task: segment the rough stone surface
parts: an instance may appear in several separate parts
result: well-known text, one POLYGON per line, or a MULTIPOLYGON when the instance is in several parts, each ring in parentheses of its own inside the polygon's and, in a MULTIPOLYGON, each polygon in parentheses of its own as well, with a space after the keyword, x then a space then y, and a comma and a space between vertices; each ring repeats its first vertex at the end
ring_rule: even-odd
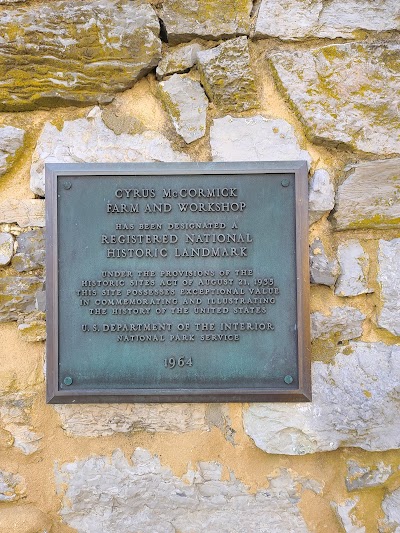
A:
POLYGON ((156 70, 157 79, 161 80, 164 77, 172 74, 185 72, 195 65, 197 58, 197 53, 205 48, 199 43, 194 43, 178 45, 166 51, 159 63, 156 70))
POLYGON ((322 242, 320 239, 315 239, 310 246, 310 278, 312 284, 320 284, 329 286, 333 286, 335 284, 339 271, 339 266, 336 259, 329 261, 322 242))
POLYGON ((44 230, 40 228, 22 233, 17 237, 17 245, 18 243, 17 251, 13 258, 12 263, 13 268, 19 272, 24 272, 44 267, 45 257, 45 239, 44 230))
POLYGON ((8 434, 11 444, 24 454, 29 455, 37 451, 40 445, 41 435, 34 432, 31 423, 31 412, 34 395, 27 393, 7 393, 0 391, 0 429, 8 434))
POLYGON ((137 448, 132 457, 133 466, 118 449, 111 457, 93 457, 73 463, 64 464, 58 474, 59 491, 64 495, 60 513, 65 523, 83 533, 129 533, 133 531, 144 533, 173 533, 177 531, 184 533, 205 531, 227 533, 257 532, 262 533, 276 533, 284 531, 300 533, 307 533, 308 529, 296 504, 300 499, 294 480, 285 473, 271 480, 268 488, 250 494, 246 487, 231 474, 229 480, 221 481, 222 469, 220 464, 200 462, 196 470, 190 470, 181 478, 174 476, 170 469, 162 466, 158 458, 141 449, 137 448))
POLYGON ((400 153, 400 118, 397 107, 400 68, 399 55, 400 45, 396 44, 379 45, 373 44, 347 43, 291 52, 287 51, 271 54, 270 58, 277 76, 306 129, 306 134, 315 143, 327 142, 333 144, 344 143, 354 149, 367 153, 387 155, 400 153))
POLYGON ((355 308, 347 306, 348 307, 336 307, 331 309, 331 313, 327 316, 321 313, 317 312, 311 314, 311 335, 312 339, 327 339, 333 336, 336 341, 341 341, 355 339, 362 336, 362 326, 365 315, 355 308))
POLYGON ((84 437, 98 437, 107 436, 117 433, 126 433, 134 431, 165 432, 182 432, 200 430, 209 430, 209 425, 205 418, 205 404, 199 404, 96 404, 89 405, 60 405, 54 406, 61 419, 61 425, 68 435, 84 437))
POLYGON ((400 238, 389 241, 380 240, 378 258, 379 264, 378 281, 381 287, 381 297, 383 304, 381 311, 378 317, 378 325, 386 329, 395 335, 400 335, 400 238))
POLYGON ((164 0, 160 16, 165 25, 169 43, 174 44, 191 40, 197 37, 213 40, 225 39, 248 34, 250 27, 250 14, 252 6, 252 0, 232 0, 227 3, 222 3, 218 0, 188 0, 184 2, 180 0, 164 0))
POLYGON ((254 77, 250 65, 250 58, 247 37, 240 37, 225 42, 220 45, 208 50, 201 51, 197 53, 199 71, 202 84, 210 100, 220 109, 225 112, 238 112, 250 110, 258 107, 257 94, 254 77))
POLYGON ((30 342, 40 342, 46 340, 46 327, 45 312, 40 312, 31 313, 18 320, 18 330, 21 336, 25 341, 30 342))
POLYGON ((199 82, 190 79, 176 74, 170 78, 160 83, 160 87, 161 97, 164 103, 178 134, 184 139, 186 143, 190 143, 204 136, 206 129, 206 119, 208 104, 208 100, 199 82))
POLYGON ((366 293, 373 292, 368 288, 367 281, 367 277, 369 269, 369 256, 364 251, 361 245, 358 241, 353 239, 345 243, 340 244, 338 248, 338 258, 341 272, 336 284, 335 294, 339 296, 354 296, 366 293))
POLYGON ((27 504, 8 507, 2 507, 0 515, 0 533, 50 533, 52 525, 49 517, 39 509, 32 505, 27 504))
POLYGON ((283 2, 279 0, 262 0, 257 18, 254 35, 258 38, 262 38, 270 36, 278 37, 284 40, 295 40, 310 37, 321 37, 333 39, 338 37, 351 38, 356 37, 359 30, 380 31, 386 31, 400 29, 399 16, 399 6, 397 0, 335 0, 328 2, 321 0, 290 0, 283 2))
POLYGON ((267 119, 260 115, 247 118, 234 118, 228 115, 222 118, 214 119, 210 132, 210 140, 213 161, 241 161, 296 160, 294 159, 305 160, 310 164, 311 158, 307 151, 301 149, 295 135, 293 127, 283 119, 267 119))
POLYGON ((385 518, 380 521, 379 533, 400 533, 400 488, 398 488, 387 495, 384 499, 382 503, 382 508, 385 514, 385 518))
POLYGON ((121 0, 93 0, 78 3, 61 0, 45 4, 31 5, 27 8, 14 8, 0 13, 0 77, 4 80, 0 89, 0 111, 24 110, 57 105, 94 103, 111 101, 115 93, 131 87, 136 80, 156 66, 161 56, 161 42, 159 38, 159 22, 154 9, 146 2, 121 0))
POLYGON ((10 167, 13 161, 13 159, 18 149, 22 147, 25 131, 21 129, 10 126, 5 126, 0 128, 0 176, 4 174, 10 167))
POLYGON ((96 108, 89 113, 89 117, 65 122, 61 131, 49 123, 45 125, 37 144, 35 151, 32 157, 31 176, 31 190, 41 196, 45 196, 44 183, 44 163, 107 162, 115 162, 188 161, 189 157, 184 154, 173 150, 168 140, 160 134, 148 131, 142 134, 133 135, 125 134, 117 135, 102 122, 100 111, 96 108))
POLYGON ((359 526, 353 514, 353 510, 354 510, 359 500, 357 497, 353 499, 349 499, 344 502, 340 504, 331 501, 331 505, 335 512, 345 532, 346 533, 365 533, 367 529, 363 526, 359 526))
POLYGON ((312 224, 317 221, 326 213, 330 212, 334 206, 334 188, 328 172, 323 169, 316 170, 311 179, 309 189, 309 222, 312 224))
POLYGON ((312 368, 313 402, 308 404, 297 403, 252 404, 244 413, 244 428, 257 446, 268 453, 295 455, 300 455, 322 451, 334 450, 340 447, 358 447, 371 451, 379 451, 400 448, 400 421, 397 413, 399 406, 400 356, 400 346, 389 346, 379 343, 350 342, 349 346, 342 347, 332 363, 313 362, 312 368))
POLYGON ((12 277, 8 276, 0 278, 0 322, 7 322, 16 320, 23 315, 39 309, 39 304, 38 300, 39 294, 43 290, 44 284, 43 279, 34 276, 28 277, 12 277))
POLYGON ((0 202, 0 223, 17 223, 21 228, 33 226, 40 227, 45 227, 45 203, 43 200, 35 199, 22 200, 11 199, 0 202))
POLYGON ((339 187, 337 193, 334 218, 337 230, 350 229, 379 228, 389 229, 400 225, 400 178, 399 174, 400 158, 363 162, 346 168, 346 179, 339 187))
POLYGON ((14 240, 13 236, 9 233, 5 232, 0 232, 0 266, 4 266, 9 264, 13 256, 14 250, 14 240))
POLYGON ((20 475, 7 472, 0 470, 0 502, 11 502, 19 500, 24 494, 26 489, 25 483, 23 479, 20 475))
POLYGON ((348 491, 353 491, 361 489, 379 486, 386 482, 392 473, 392 466, 385 466, 383 462, 378 463, 374 468, 369 466, 363 467, 353 460, 349 460, 347 463, 347 473, 345 481, 346 485, 348 491))

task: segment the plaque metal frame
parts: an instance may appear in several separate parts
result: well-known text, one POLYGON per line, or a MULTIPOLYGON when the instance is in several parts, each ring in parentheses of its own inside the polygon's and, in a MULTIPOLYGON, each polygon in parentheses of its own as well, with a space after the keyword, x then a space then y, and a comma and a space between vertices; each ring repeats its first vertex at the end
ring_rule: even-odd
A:
POLYGON ((280 162, 181 163, 57 164, 45 164, 46 196, 46 294, 47 318, 46 365, 46 395, 47 403, 118 403, 133 402, 142 403, 183 402, 300 402, 311 401, 310 324, 309 299, 308 202, 308 170, 306 161, 278 161, 280 162), (296 273, 297 281, 296 288, 298 388, 270 388, 256 388, 240 387, 236 388, 166 389, 107 389, 61 390, 59 386, 59 359, 58 346, 59 342, 58 247, 58 210, 57 206, 58 180, 76 176, 141 176, 160 175, 165 177, 177 175, 206 175, 277 174, 294 174, 295 192, 296 273))

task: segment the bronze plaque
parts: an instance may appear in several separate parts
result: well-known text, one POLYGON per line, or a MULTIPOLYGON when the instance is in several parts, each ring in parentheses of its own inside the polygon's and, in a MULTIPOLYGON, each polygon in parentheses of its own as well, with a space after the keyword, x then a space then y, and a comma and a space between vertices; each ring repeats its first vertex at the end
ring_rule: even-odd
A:
POLYGON ((307 401, 311 398, 309 353, 307 171, 306 162, 244 163, 223 163, 46 165, 47 309, 47 400, 52 403, 86 402, 307 401))

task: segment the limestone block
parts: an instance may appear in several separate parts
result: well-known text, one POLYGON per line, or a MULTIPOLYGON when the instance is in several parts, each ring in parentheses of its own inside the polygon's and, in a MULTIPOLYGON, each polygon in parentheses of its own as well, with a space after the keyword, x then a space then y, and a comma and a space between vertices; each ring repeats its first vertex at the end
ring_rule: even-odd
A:
POLYGON ((340 230, 347 229, 379 228, 387 229, 397 227, 400 223, 400 179, 399 174, 400 158, 395 159, 368 161, 346 167, 346 179, 338 189, 337 193, 334 218, 336 223, 336 229, 340 230))
POLYGON ((228 115, 222 118, 214 119, 210 132, 210 141, 213 161, 261 161, 276 160, 280 161, 295 160, 305 160, 310 164, 311 158, 308 152, 301 149, 295 135, 293 127, 283 119, 267 119, 260 115, 246 118, 234 118, 228 115))
POLYGON ((247 37, 239 37, 238 38, 227 41, 211 49, 197 52, 198 67, 202 84, 210 100, 220 109, 225 112, 238 112, 250 110, 258 107, 257 94, 254 77, 250 65, 250 58, 247 37))
POLYGON ((44 267, 45 259, 45 240, 44 229, 38 228, 27 232, 21 233, 17 238, 17 252, 14 256, 12 262, 13 268, 19 272, 24 272, 44 267))
POLYGON ((355 308, 348 306, 344 307, 335 307, 331 309, 330 315, 325 315, 321 313, 317 312, 311 314, 311 339, 327 339, 330 337, 334 337, 336 341, 342 341, 349 340, 361 337, 362 333, 362 326, 365 315, 355 308))
POLYGON ((45 201, 38 199, 20 200, 10 199, 0 202, 0 223, 16 223, 21 227, 28 227, 32 226, 41 227, 45 227, 45 201))
POLYGON ((400 346, 388 346, 381 343, 352 342, 348 346, 342 347, 336 355, 333 363, 313 362, 312 370, 313 401, 307 404, 301 403, 278 403, 252 404, 244 413, 244 429, 257 446, 268 453, 294 455, 300 455, 323 451, 335 450, 340 447, 358 447, 370 451, 379 451, 400 448, 400 423, 398 415, 399 399, 398 389, 400 377, 400 346))
POLYGON ((367 153, 387 155, 400 153, 400 118, 397 108, 400 66, 397 60, 400 48, 398 44, 385 44, 347 43, 302 50, 273 53, 270 57, 276 76, 286 92, 291 103, 305 127, 307 136, 315 143, 329 143, 335 145, 342 143, 355 150, 367 153))
POLYGON ((363 467, 353 460, 349 460, 347 463, 347 473, 345 481, 346 485, 348 491, 353 491, 361 489, 379 486, 386 482, 392 473, 392 466, 387 466, 382 462, 378 463, 374 468, 369 466, 363 467))
POLYGON ((296 40, 311 37, 321 37, 333 39, 338 37, 351 38, 357 37, 357 33, 361 30, 378 31, 387 31, 400 29, 399 16, 399 8, 397 0, 334 0, 327 2, 320 0, 288 0, 283 3, 281 0, 262 0, 257 19, 254 34, 256 38, 275 37, 285 40, 296 40))
POLYGON ((186 143, 190 143, 204 136, 206 128, 206 119, 208 104, 208 100, 199 82, 190 79, 176 74, 170 78, 160 83, 160 91, 161 97, 177 132, 185 141, 186 143))
POLYGON ((322 242, 320 239, 315 239, 310 246, 310 278, 312 284, 320 284, 329 286, 333 286, 335 284, 339 271, 339 266, 336 259, 329 261, 322 242))
POLYGON ((14 240, 13 236, 9 233, 5 232, 0 232, 0 266, 5 266, 9 264, 13 256, 14 250, 14 240))
POLYGON ((317 221, 326 213, 330 212, 334 206, 334 188, 328 172, 323 169, 316 170, 311 179, 309 189, 309 223, 312 224, 317 221))
POLYGON ((224 3, 219 0, 187 0, 183 2, 179 0, 164 0, 160 15, 166 28, 169 44, 175 44, 191 40, 197 37, 213 40, 226 39, 241 35, 248 35, 250 27, 250 14, 252 6, 252 0, 232 0, 224 3))
POLYGON ((7 393, 0 390, 0 429, 10 436, 13 446, 26 455, 30 455, 39 449, 40 443, 42 436, 33 431, 31 423, 31 412, 34 395, 30 393, 7 393))
POLYGON ((162 135, 155 132, 147 131, 142 134, 131 135, 127 134, 116 135, 111 129, 107 128, 101 118, 101 111, 95 107, 86 118, 65 122, 61 131, 51 124, 46 123, 37 143, 35 151, 32 157, 31 176, 31 190, 41 196, 45 196, 44 183, 44 163, 109 162, 120 163, 118 162, 188 161, 189 157, 184 154, 173 150, 168 140, 162 135))
MULTIPOLYGON (((4 174, 10 167, 13 161, 15 155, 18 150, 22 146, 25 133, 22 129, 10 126, 0 127, 0 176, 4 174)), ((1 58, 1 51, 0 56, 1 58)))
POLYGON ((345 243, 340 244, 338 248, 338 258, 341 272, 336 283, 335 294, 339 296, 354 296, 366 293, 373 292, 368 288, 367 279, 369 268, 369 256, 364 251, 360 243, 357 240, 353 239, 345 243))
POLYGON ((183 432, 199 430, 205 431, 209 430, 209 425, 206 420, 205 405, 200 404, 96 404, 89 404, 85 405, 60 405, 54 406, 60 417, 62 427, 68 435, 80 437, 93 437, 108 436, 117 433, 126 433, 134 431, 165 432, 183 432))
POLYGON ((380 314, 378 316, 378 325, 386 329, 395 335, 400 335, 400 238, 389 241, 379 240, 379 246, 378 261, 379 265, 378 280, 381 287, 381 297, 383 304, 380 314))
POLYGON ((30 342, 40 342, 46 340, 46 326, 45 313, 40 311, 36 313, 31 313, 18 320, 18 330, 21 336, 25 341, 30 342))
POLYGON ((0 519, 0 533, 50 533, 52 524, 50 518, 44 513, 41 510, 30 504, 25 504, 14 506, 1 508, 0 519))
POLYGON ((261 533, 278 533, 285 532, 308 533, 308 529, 297 505, 301 495, 298 491, 298 485, 286 472, 271 479, 268 488, 251 493, 232 473, 227 481, 221 479, 221 464, 205 462, 181 477, 175 476, 169 468, 161 465, 160 460, 143 449, 137 448, 132 457, 132 465, 120 451, 116 450, 111 457, 97 456, 62 465, 57 475, 57 481, 62 500, 61 515, 64 522, 79 531, 117 533, 130 533, 137 530, 143 533, 189 533, 202 531, 228 533, 256 532, 261 533))
POLYGON ((25 483, 23 479, 20 475, 7 472, 0 470, 0 502, 11 502, 16 501, 23 497, 25 493, 26 487, 25 483))
POLYGON ((390 493, 386 495, 382 503, 382 508, 385 514, 385 518, 379 521, 379 533, 398 533, 400 530, 400 488, 398 488, 390 493))
POLYGON ((363 526, 357 524, 357 521, 353 514, 353 512, 360 498, 355 498, 353 499, 349 499, 344 502, 339 504, 335 502, 331 502, 331 506, 334 510, 339 521, 344 529, 345 533, 365 533, 367 529, 363 526))
POLYGON ((67 0, 56 0, 48 4, 37 4, 9 9, 0 13, 0 77, 4 80, 0 89, 0 111, 30 110, 40 107, 45 108, 57 105, 101 103, 110 102, 115 94, 132 86, 134 82, 157 65, 161 55, 161 42, 159 38, 159 22, 153 7, 145 2, 121 0, 90 0, 86 2, 71 2, 67 0))
POLYGON ((0 292, 1 296, 0 305, 0 322, 7 322, 16 320, 25 314, 38 310, 38 293, 43 290, 44 284, 44 280, 36 276, 24 277, 18 277, 7 276, 0 279, 0 292))
POLYGON ((156 69, 156 73, 157 79, 161 80, 164 77, 176 73, 182 73, 194 66, 197 60, 197 53, 205 48, 199 43, 194 42, 187 44, 182 44, 167 50, 161 59, 156 69))

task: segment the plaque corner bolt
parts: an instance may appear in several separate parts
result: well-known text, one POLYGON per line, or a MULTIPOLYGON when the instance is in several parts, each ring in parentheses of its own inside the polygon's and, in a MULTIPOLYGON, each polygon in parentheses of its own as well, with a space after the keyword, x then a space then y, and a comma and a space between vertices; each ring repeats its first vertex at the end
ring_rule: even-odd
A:
POLYGON ((284 378, 284 382, 287 384, 291 384, 294 380, 292 376, 290 375, 286 375, 284 378))
POLYGON ((72 377, 68 376, 66 376, 63 381, 65 385, 69 386, 70 385, 74 382, 73 381, 72 377))
POLYGON ((281 181, 281 185, 284 187, 288 187, 290 184, 290 180, 286 178, 281 181))
POLYGON ((66 191, 67 190, 71 189, 72 185, 73 184, 69 181, 65 182, 64 181, 63 187, 66 191))

